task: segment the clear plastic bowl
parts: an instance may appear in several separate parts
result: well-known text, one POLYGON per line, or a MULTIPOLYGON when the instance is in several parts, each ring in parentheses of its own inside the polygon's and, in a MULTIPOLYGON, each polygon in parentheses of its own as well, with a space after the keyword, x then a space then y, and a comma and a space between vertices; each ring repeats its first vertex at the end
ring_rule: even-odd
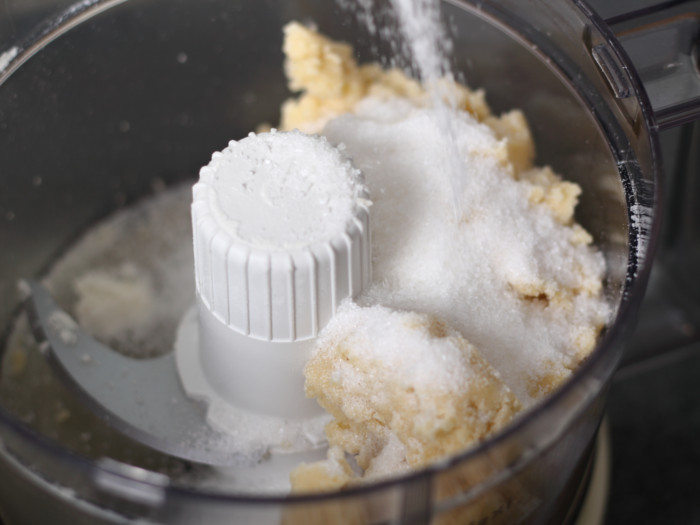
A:
MULTIPOLYGON (((489 104, 497 112, 518 107, 528 116, 538 149, 537 164, 548 164, 584 188, 576 219, 593 234, 607 261, 606 293, 615 306, 615 317, 587 362, 560 389, 497 435, 458 456, 401 478, 332 494, 285 497, 244 496, 186 484, 135 459, 130 466, 116 454, 89 454, 45 430, 38 421, 23 421, 8 399, 0 397, 0 511, 7 523, 121 523, 131 521, 162 523, 541 523, 565 521, 586 469, 603 411, 606 391, 642 296, 658 228, 657 199, 658 147, 649 105, 618 44, 583 2, 448 1, 442 7, 455 41, 452 63, 471 87, 486 87, 489 104), (625 97, 609 82, 611 66, 625 97)), ((168 185, 193 178, 212 152, 264 121, 276 122, 280 102, 289 95, 282 72, 281 27, 290 20, 313 21, 324 34, 353 43, 362 60, 389 60, 391 47, 374 39, 353 17, 326 0, 107 0, 80 3, 37 29, 0 73, 0 246, 0 324, 7 335, 22 310, 16 287, 19 278, 40 276, 82 231, 118 208, 151 193, 153 180, 168 185)), ((39 407, 52 401, 40 396, 41 387, 27 380, 27 394, 39 407)))

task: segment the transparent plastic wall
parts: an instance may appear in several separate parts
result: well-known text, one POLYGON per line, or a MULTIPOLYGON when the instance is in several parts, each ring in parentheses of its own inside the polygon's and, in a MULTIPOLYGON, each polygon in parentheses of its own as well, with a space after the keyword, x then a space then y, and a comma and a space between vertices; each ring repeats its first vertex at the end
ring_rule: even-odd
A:
MULTIPOLYGON (((550 165, 584 188, 577 218, 594 236, 609 262, 605 289, 618 313, 591 357, 566 385, 499 435, 463 455, 400 479, 335 494, 288 498, 256 498, 182 486, 160 473, 83 453, 43 437, 35 424, 19 421, 0 398, 0 508, 9 523, 113 523, 139 519, 146 523, 513 523, 545 523, 565 520, 588 466, 593 438, 601 420, 606 386, 619 357, 648 272, 647 252, 653 222, 657 149, 644 99, 637 96, 638 85, 618 49, 585 6, 576 2, 457 2, 444 2, 444 16, 455 40, 453 66, 471 87, 484 87, 495 113, 519 106, 529 119, 537 146, 537 163, 550 165)), ((37 276, 87 227, 117 209, 151 193, 154 180, 167 185, 194 178, 211 153, 265 121, 276 122, 280 102, 288 96, 282 69, 282 26, 289 20, 313 21, 324 34, 354 43, 362 60, 389 60, 392 46, 376 40, 347 13, 328 0, 131 0, 112 2, 82 2, 58 20, 37 29, 0 76, 0 209, 0 245, 14 247, 0 255, 0 323, 6 332, 21 306, 15 287, 19 278, 37 276)))

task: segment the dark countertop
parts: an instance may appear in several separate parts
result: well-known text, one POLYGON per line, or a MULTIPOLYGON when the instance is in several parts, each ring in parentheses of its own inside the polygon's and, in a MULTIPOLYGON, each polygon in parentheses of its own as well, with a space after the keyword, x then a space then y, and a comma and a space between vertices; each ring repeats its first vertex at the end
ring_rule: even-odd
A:
POLYGON ((650 524, 700 524, 700 419, 700 344, 694 344, 621 370, 617 376, 610 393, 608 411, 612 447, 611 456, 612 470, 606 524, 633 523, 637 525, 650 524))

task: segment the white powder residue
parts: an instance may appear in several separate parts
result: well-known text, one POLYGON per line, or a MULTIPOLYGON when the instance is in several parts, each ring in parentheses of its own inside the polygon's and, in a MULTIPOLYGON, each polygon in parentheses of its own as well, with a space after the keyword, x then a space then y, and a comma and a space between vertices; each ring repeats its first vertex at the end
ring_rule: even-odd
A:
POLYGON ((0 74, 4 71, 14 59, 17 55, 19 51, 19 47, 15 46, 0 54, 0 74))
POLYGON ((218 224, 234 237, 254 246, 270 249, 291 249, 329 240, 345 229, 355 215, 358 202, 366 197, 360 174, 338 148, 332 147, 324 137, 305 135, 298 131, 276 132, 252 134, 240 141, 232 141, 223 152, 214 154, 211 163, 200 171, 200 183, 194 188, 210 188, 209 203, 218 224))
MULTIPOLYGON (((557 222, 544 207, 531 205, 528 199, 529 186, 515 178, 503 154, 504 142, 497 139, 490 129, 465 112, 451 111, 449 126, 455 131, 454 146, 462 159, 464 188, 459 197, 465 212, 459 221, 451 209, 452 190, 443 173, 449 169, 446 139, 431 108, 407 108, 404 101, 366 100, 356 108, 356 114, 340 116, 328 124, 323 132, 332 142, 344 143, 356 166, 363 171, 373 200, 372 221, 373 283, 357 301, 363 305, 382 305, 397 309, 429 313, 449 323, 475 345, 526 407, 534 403, 538 397, 532 384, 548 373, 567 373, 577 365, 586 328, 594 331, 606 322, 610 308, 597 293, 583 293, 600 285, 604 270, 603 256, 585 244, 571 243, 572 229, 557 222), (552 291, 552 302, 540 301, 537 293, 528 298, 528 289, 552 291), (560 304, 553 302, 561 294, 568 299, 560 304)), ((433 382, 449 384, 453 373, 449 367, 431 371, 433 382)), ((358 323, 357 313, 340 312, 336 323, 358 323)), ((373 311, 367 308, 364 322, 372 323, 373 311)), ((394 359, 393 353, 382 354, 382 359, 394 359)))
MULTIPOLYGON (((650 234, 653 222, 653 211, 650 207, 639 204, 630 206, 630 215, 632 228, 639 234, 641 241, 650 234)), ((637 252, 638 264, 642 263, 646 256, 647 242, 640 242, 637 243, 637 252)))
MULTIPOLYGON (((227 447, 231 454, 241 458, 242 463, 253 465, 271 453, 288 453, 311 450, 321 447, 324 443, 323 427, 331 419, 327 414, 307 419, 288 419, 258 414, 239 409, 234 406, 213 405, 215 413, 209 412, 210 421, 216 421, 216 427, 226 435, 227 441, 215 444, 218 448, 227 447)), ((197 443, 201 446, 205 443, 197 443)))

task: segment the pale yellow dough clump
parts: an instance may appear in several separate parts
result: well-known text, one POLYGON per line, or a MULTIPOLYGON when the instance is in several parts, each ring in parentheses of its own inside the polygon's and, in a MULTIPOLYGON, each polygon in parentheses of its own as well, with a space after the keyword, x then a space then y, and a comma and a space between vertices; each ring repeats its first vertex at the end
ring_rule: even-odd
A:
POLYGON ((334 418, 325 429, 331 447, 327 461, 301 466, 292 473, 292 484, 296 491, 336 489, 363 480, 385 477, 410 468, 418 468, 460 451, 502 427, 521 409, 521 404, 475 347, 454 330, 432 316, 410 312, 399 312, 378 306, 372 307, 371 323, 357 306, 346 305, 344 324, 337 324, 331 321, 318 345, 318 350, 305 369, 307 396, 315 398, 334 418), (352 454, 365 475, 361 478, 354 474, 339 450, 352 454))
MULTIPOLYGON (((429 105, 433 103, 428 91, 419 83, 398 69, 384 70, 377 64, 358 65, 353 56, 353 48, 346 43, 332 41, 319 33, 293 21, 284 28, 285 69, 291 91, 300 92, 300 96, 287 100, 282 107, 279 128, 283 130, 299 129, 308 133, 318 133, 331 118, 352 111, 359 101, 367 97, 386 98, 408 98, 418 104, 429 105)), ((535 148, 527 122, 521 110, 512 110, 500 116, 492 115, 483 90, 473 90, 454 82, 443 80, 442 93, 448 93, 456 108, 470 113, 493 130, 497 137, 505 140, 504 161, 512 166, 513 174, 534 183, 530 202, 546 205, 563 225, 571 222, 580 191, 578 185, 563 180, 548 168, 533 168, 535 148)))
MULTIPOLYGON (((367 97, 389 98, 398 97, 407 98, 429 104, 430 100, 423 86, 398 69, 384 70, 377 64, 358 65, 353 56, 353 49, 349 44, 333 41, 298 23, 293 22, 284 27, 285 71, 289 80, 289 88, 293 91, 302 91, 301 96, 287 101, 282 105, 280 129, 285 130, 297 129, 309 133, 318 133, 329 119, 351 111, 360 100, 367 97)), ((452 82, 450 95, 456 102, 457 108, 470 112, 481 120, 490 114, 483 90, 472 91, 461 85, 452 82)))
MULTIPOLYGON (((367 359, 367 349, 392 344, 390 340, 369 340, 360 329, 355 333, 336 333, 323 339, 305 371, 307 395, 314 398, 335 417, 325 430, 331 446, 327 460, 297 468, 291 476, 294 491, 316 491, 333 490, 404 469, 420 467, 460 451, 502 427, 523 407, 475 347, 436 318, 401 312, 399 322, 411 324, 411 330, 420 332, 427 344, 446 343, 457 349, 468 380, 456 390, 442 390, 438 384, 417 386, 380 360, 367 359), (352 366, 355 382, 339 381, 339 366, 352 366), (341 451, 353 454, 363 474, 353 472, 341 451)), ((297 23, 285 26, 285 68, 291 89, 300 95, 283 103, 280 127, 283 131, 296 128, 308 133, 319 133, 330 119, 353 110, 365 98, 406 98, 419 107, 435 104, 428 89, 397 69, 382 70, 377 64, 358 65, 348 44, 335 42, 297 23)), ((458 109, 468 112, 491 129, 504 146, 496 152, 499 161, 515 179, 528 186, 530 204, 547 210, 557 222, 571 228, 571 244, 591 244, 592 237, 574 221, 573 214, 581 191, 578 185, 563 180, 549 168, 534 167, 534 145, 526 119, 521 111, 515 110, 499 116, 492 115, 482 90, 473 91, 455 82, 443 80, 440 93, 447 93, 458 109)), ((589 275, 581 267, 578 285, 565 287, 554 282, 506 280, 513 291, 526 301, 570 309, 579 295, 597 296, 602 288, 599 275, 589 275)), ((602 325, 595 327, 582 327, 574 342, 575 356, 571 363, 553 362, 530 380, 530 392, 537 400, 557 387, 588 354, 595 343, 602 325)))
POLYGON ((330 447, 325 461, 319 461, 312 463, 305 463, 294 469, 291 474, 290 478, 292 486, 295 492, 326 492, 335 490, 339 490, 347 486, 356 476, 350 465, 345 458, 345 454, 342 448, 337 446, 330 447))

